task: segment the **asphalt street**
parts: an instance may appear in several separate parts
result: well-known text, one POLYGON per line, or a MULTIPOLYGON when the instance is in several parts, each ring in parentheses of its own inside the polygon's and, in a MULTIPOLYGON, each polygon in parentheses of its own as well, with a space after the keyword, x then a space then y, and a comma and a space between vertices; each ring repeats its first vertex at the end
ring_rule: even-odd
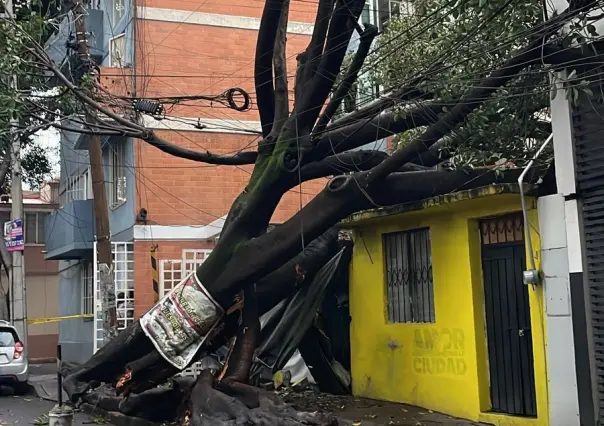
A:
MULTIPOLYGON (((21 426, 32 425, 37 418, 44 414, 48 413, 56 403, 40 399, 32 395, 22 396, 14 396, 10 388, 0 387, 0 426, 16 425, 21 426)), ((72 426, 90 425, 92 423, 86 414, 76 413, 72 426)))

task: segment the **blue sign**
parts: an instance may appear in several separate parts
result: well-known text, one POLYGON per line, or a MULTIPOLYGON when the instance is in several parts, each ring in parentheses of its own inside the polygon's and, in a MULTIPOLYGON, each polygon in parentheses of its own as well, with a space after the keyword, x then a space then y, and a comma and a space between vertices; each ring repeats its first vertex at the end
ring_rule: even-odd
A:
POLYGON ((22 219, 16 219, 16 220, 5 222, 4 227, 4 234, 5 242, 9 252, 16 251, 24 251, 24 239, 23 226, 22 219))

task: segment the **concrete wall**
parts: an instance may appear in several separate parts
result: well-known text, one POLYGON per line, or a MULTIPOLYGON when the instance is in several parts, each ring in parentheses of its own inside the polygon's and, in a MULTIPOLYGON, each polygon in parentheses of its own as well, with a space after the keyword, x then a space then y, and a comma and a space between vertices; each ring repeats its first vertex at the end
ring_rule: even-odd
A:
MULTIPOLYGON (((93 349, 93 323, 92 319, 75 319, 60 322, 59 326, 60 336, 59 340, 62 346, 62 353, 64 361, 80 362, 84 362, 92 355, 93 349)), ((81 272, 81 265, 79 261, 60 261, 59 294, 59 303, 61 315, 76 315, 81 313, 82 287, 81 272)))
POLYGON ((136 216, 135 211, 136 202, 135 197, 135 169, 133 166, 134 161, 133 142, 132 138, 119 138, 115 137, 110 139, 105 145, 103 151, 103 159, 107 193, 109 196, 109 177, 111 176, 109 162, 110 156, 116 148, 116 144, 125 144, 125 149, 126 157, 124 160, 126 181, 126 198, 125 202, 117 206, 109 208, 109 217, 112 240, 125 242, 132 241, 132 229, 134 225, 136 216))
MULTIPOLYGON (((543 307, 543 288, 528 287, 530 305, 538 418, 527 418, 489 413, 490 407, 489 380, 486 335, 484 316, 484 296, 478 218, 520 211, 520 197, 515 194, 504 194, 457 202, 372 220, 356 225, 354 253, 351 268, 350 295, 351 331, 352 383, 354 394, 358 396, 408 403, 443 412, 455 416, 497 425, 549 425, 543 307), (429 226, 430 231, 435 309, 435 323, 420 324, 404 323, 388 323, 387 318, 386 291, 382 236, 386 233, 429 226)), ((529 200, 533 250, 539 260, 538 223, 534 200, 529 200)))
MULTIPOLYGON (((27 311, 29 319, 49 318, 58 316, 60 315, 59 304, 59 275, 57 273, 50 275, 42 275, 26 276, 25 280, 27 292, 27 311)), ((59 327, 58 322, 51 322, 53 323, 28 325, 28 356, 30 360, 46 358, 53 358, 56 354, 56 346, 58 342, 59 327)))

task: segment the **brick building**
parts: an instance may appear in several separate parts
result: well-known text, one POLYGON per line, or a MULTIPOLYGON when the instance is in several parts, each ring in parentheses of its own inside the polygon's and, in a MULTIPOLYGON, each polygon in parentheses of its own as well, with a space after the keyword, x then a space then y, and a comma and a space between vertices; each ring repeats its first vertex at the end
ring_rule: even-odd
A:
MULTIPOLYGON (((214 246, 228 209, 249 178, 251 167, 216 166, 180 159, 166 154, 140 140, 122 137, 104 139, 105 177, 110 208, 111 237, 113 241, 118 304, 122 326, 143 314, 153 303, 151 251, 155 246, 159 267, 160 292, 167 291, 206 257, 214 246)), ((107 92, 126 97, 146 98, 220 94, 230 88, 242 88, 255 99, 253 68, 257 32, 264 4, 263 0, 237 0, 226 5, 217 0, 196 0, 189 2, 178 0, 102 0, 91 4, 86 19, 92 57, 101 67, 101 83, 107 92)), ((62 131, 61 209, 48 220, 47 259, 60 260, 72 274, 61 280, 62 314, 95 314, 95 320, 68 321, 60 325, 65 359, 84 360, 96 349, 101 325, 94 288, 94 220, 87 154, 88 136, 62 131)), ((254 102, 250 111, 239 112, 210 101, 191 100, 175 105, 165 104, 167 114, 160 120, 147 115, 142 117, 144 123, 168 141, 190 149, 230 155, 242 149, 254 149, 261 126, 254 102)), ((317 0, 293 0, 290 9, 287 47, 289 90, 293 92, 296 55, 305 48, 312 33, 317 0)), ((324 179, 303 184, 285 195, 271 222, 285 221, 325 185, 324 179)), ((49 43, 48 53, 60 61, 66 40, 75 30, 66 19, 49 43)), ((367 11, 378 10, 375 0, 367 5, 367 11)))

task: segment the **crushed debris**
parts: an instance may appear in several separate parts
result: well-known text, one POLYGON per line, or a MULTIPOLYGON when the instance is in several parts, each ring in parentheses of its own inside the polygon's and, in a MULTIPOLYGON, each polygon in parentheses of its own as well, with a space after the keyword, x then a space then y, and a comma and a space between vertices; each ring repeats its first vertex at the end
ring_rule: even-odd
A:
POLYGON ((319 392, 316 386, 311 385, 302 391, 296 391, 293 386, 278 392, 281 398, 295 409, 299 411, 327 413, 352 421, 354 425, 363 425, 369 422, 382 425, 417 426, 429 425, 454 426, 469 426, 478 424, 465 420, 457 419, 434 411, 403 404, 354 397, 349 395, 333 395, 319 392))

